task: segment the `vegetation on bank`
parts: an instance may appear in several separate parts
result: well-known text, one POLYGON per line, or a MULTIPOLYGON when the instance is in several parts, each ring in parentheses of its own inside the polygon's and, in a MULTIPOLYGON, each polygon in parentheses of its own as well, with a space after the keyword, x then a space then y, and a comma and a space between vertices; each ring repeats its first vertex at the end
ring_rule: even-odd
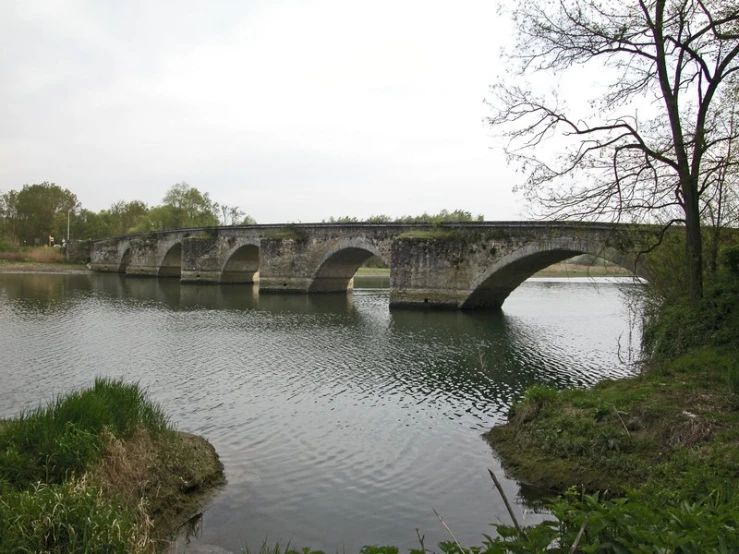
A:
POLYGON ((590 390, 557 390, 533 386, 511 410, 507 424, 493 429, 485 436, 499 454, 507 470, 523 482, 565 494, 549 504, 556 521, 543 523, 520 533, 513 527, 497 526, 502 538, 488 544, 487 552, 538 552, 554 542, 560 551, 605 552, 739 552, 739 496, 737 460, 739 456, 739 246, 724 249, 723 269, 714 275, 698 305, 684 294, 647 302, 644 341, 647 359, 641 373, 634 378, 600 383, 590 390))
POLYGON ((50 263, 64 263, 64 258, 63 251, 60 249, 42 246, 43 247, 28 247, 20 249, 16 251, 5 251, 0 249, 0 263, 20 263, 18 262, 45 264, 50 263))
POLYGON ((195 508, 203 493, 223 481, 222 468, 213 449, 203 439, 175 432, 159 407, 150 401, 138 386, 107 379, 96 379, 93 387, 59 398, 46 407, 21 414, 16 420, 3 422, 0 431, 0 553, 35 552, 71 553, 152 553, 160 550, 182 516, 195 508))

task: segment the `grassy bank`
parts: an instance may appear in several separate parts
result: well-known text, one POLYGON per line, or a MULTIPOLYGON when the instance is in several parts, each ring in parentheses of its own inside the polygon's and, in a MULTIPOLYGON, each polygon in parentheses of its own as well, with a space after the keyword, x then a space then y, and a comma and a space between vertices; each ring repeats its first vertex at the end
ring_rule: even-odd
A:
POLYGON ((159 551, 182 518, 190 515, 205 493, 223 481, 222 468, 212 447, 201 438, 175 432, 159 408, 147 399, 139 387, 116 381, 97 379, 93 387, 58 399, 49 406, 22 414, 15 420, 5 421, 0 430, 0 553, 33 552, 120 552, 147 553, 159 551))
POLYGON ((40 262, 21 261, 17 262, 8 261, 0 259, 0 273, 52 273, 75 274, 81 274, 90 273, 85 265, 68 263, 40 262))
MULTIPOLYGON (((561 264, 554 264, 543 270, 535 274, 534 277, 556 277, 560 278, 575 277, 604 277, 608 276, 613 277, 630 276, 633 274, 622 267, 614 265, 592 264, 559 263, 561 264)), ((390 268, 360 267, 357 272, 357 276, 390 276, 390 268)))
POLYGON ((492 429, 486 436, 514 475, 535 486, 561 492, 572 486, 593 490, 621 492, 655 480, 669 487, 683 486, 682 478, 687 471, 703 467, 706 480, 716 474, 721 480, 735 475, 739 440, 739 395, 729 382, 731 367, 738 367, 736 354, 714 348, 704 348, 664 363, 637 377, 615 381, 601 382, 592 389, 558 391, 542 387, 528 389, 523 400, 511 410, 507 424, 492 429))
POLYGON ((590 390, 557 390, 533 386, 510 412, 507 424, 492 429, 485 437, 499 454, 506 470, 519 480, 552 491, 566 493, 550 504, 557 523, 544 523, 521 533, 509 527, 500 529, 505 538, 490 544, 491 552, 541 551, 554 540, 563 547, 559 551, 608 552, 739 552, 739 369, 739 276, 726 276, 708 288, 699 306, 685 302, 663 303, 646 321, 645 345, 651 355, 641 374, 633 378, 600 383, 590 390))
POLYGON ((84 273, 88 270, 84 265, 78 264, 65 263, 63 253, 59 250, 54 248, 44 247, 29 247, 16 252, 0 252, 0 272, 65 273, 84 273))

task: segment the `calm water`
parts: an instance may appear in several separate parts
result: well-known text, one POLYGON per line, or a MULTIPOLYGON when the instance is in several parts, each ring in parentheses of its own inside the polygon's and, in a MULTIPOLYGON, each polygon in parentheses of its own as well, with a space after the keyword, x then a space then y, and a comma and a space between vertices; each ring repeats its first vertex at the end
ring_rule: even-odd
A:
MULTIPOLYGON (((501 473, 497 459, 480 435, 502 419, 524 388, 535 383, 584 387, 603 379, 627 375, 630 339, 637 336, 624 296, 629 280, 529 280, 505 302, 503 314, 388 311, 388 289, 370 288, 360 279, 352 296, 260 296, 252 287, 180 285, 177 280, 127 279, 114 275, 0 275, 0 419, 89 383, 100 374, 141 382, 181 429, 204 435, 215 445, 225 466, 228 485, 206 510, 190 551, 208 543, 235 552, 247 542, 253 547, 280 539, 333 552, 353 552, 366 543, 396 544, 404 551, 417 545, 416 528, 425 535, 427 546, 449 538, 431 509, 439 511, 461 542, 478 545, 492 522, 509 521, 485 468, 501 473)), ((519 496, 516 482, 503 482, 511 498, 519 496)), ((529 522, 541 516, 527 513, 529 522)))

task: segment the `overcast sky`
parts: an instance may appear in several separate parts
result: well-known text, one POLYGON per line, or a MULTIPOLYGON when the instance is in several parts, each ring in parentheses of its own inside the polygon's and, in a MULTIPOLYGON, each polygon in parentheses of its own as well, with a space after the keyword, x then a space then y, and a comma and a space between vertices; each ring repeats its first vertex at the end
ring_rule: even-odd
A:
POLYGON ((506 167, 504 156, 483 121, 488 111, 482 100, 501 70, 500 47, 509 34, 509 20, 496 14, 496 3, 489 0, 430 1, 274 0, 208 1, 1 0, 0 17, 0 190, 19 189, 24 185, 49 180, 76 193, 84 208, 99 211, 116 201, 139 199, 156 206, 173 183, 185 181, 221 203, 239 206, 261 223, 319 221, 334 216, 404 215, 460 208, 493 220, 522 218, 525 204, 510 191, 521 175, 506 167))

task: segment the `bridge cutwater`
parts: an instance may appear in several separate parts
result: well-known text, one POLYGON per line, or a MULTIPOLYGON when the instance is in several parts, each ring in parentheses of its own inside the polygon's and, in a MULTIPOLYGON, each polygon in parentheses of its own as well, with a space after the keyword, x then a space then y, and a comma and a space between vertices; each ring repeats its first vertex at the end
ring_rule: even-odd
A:
POLYGON ((580 254, 590 254, 604 258, 643 276, 644 272, 635 242, 656 234, 656 230, 636 231, 628 225, 575 222, 480 222, 476 223, 420 224, 301 224, 240 226, 182 229, 121 236, 88 242, 90 268, 95 271, 123 273, 127 276, 176 277, 183 283, 259 283, 260 293, 316 293, 345 292, 352 289, 354 275, 358 268, 374 254, 390 267, 390 308, 500 309, 507 296, 529 277, 550 265, 580 254))

